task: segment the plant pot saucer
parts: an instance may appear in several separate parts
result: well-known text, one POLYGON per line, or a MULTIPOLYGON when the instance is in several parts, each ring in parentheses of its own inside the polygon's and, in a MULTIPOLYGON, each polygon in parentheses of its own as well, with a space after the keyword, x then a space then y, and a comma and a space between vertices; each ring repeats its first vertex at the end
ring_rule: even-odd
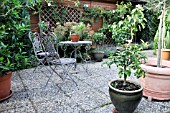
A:
POLYGON ((13 91, 11 90, 10 89, 10 93, 7 97, 0 99, 0 102, 4 101, 9 98, 13 95, 13 91))

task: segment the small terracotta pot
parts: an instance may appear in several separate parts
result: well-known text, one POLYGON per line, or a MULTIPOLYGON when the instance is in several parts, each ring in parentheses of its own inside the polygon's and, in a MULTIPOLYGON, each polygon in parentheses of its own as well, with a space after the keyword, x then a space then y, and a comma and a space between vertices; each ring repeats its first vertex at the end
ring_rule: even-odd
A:
POLYGON ((80 38, 80 35, 78 34, 71 34, 70 37, 72 42, 78 42, 80 38))
MULTIPOLYGON (((164 60, 170 60, 170 49, 162 49, 161 52, 161 59, 164 60)), ((156 50, 156 54, 158 55, 158 50, 156 50)))
POLYGON ((0 76, 0 100, 2 100, 7 97, 9 96, 10 92, 11 84, 11 80, 12 72, 11 71, 6 74, 8 75, 0 76))

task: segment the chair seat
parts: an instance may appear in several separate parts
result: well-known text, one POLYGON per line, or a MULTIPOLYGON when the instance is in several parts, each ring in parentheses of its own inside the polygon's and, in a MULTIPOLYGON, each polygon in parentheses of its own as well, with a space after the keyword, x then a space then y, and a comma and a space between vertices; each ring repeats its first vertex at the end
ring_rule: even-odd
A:
MULTIPOLYGON (((42 56, 50 56, 52 55, 48 52, 37 52, 37 55, 42 56)), ((56 52, 53 54, 56 55, 58 53, 56 52)))
POLYGON ((47 56, 45 55, 49 56, 49 53, 47 52, 40 52, 38 53, 37 54, 37 55, 42 56, 47 56))
POLYGON ((76 63, 76 59, 74 58, 58 58, 60 59, 49 61, 53 64, 63 64, 63 65, 76 63))

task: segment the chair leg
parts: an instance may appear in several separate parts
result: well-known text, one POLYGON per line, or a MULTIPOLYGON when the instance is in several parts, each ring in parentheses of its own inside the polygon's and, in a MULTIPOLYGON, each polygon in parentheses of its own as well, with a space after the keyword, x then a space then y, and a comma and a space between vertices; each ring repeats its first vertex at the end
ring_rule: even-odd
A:
MULTIPOLYGON (((67 77, 68 76, 76 85, 77 87, 78 85, 75 81, 71 76, 69 72, 72 67, 72 65, 70 66, 69 67, 68 64, 66 69, 64 66, 62 66, 63 70, 63 72, 65 76, 64 81, 67 77)), ((65 64, 65 66, 66 66, 66 65, 65 64)))

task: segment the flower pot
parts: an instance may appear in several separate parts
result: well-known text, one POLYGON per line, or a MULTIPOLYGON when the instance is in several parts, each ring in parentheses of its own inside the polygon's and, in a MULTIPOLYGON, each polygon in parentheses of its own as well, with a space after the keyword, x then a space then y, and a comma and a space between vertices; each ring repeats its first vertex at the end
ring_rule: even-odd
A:
MULTIPOLYGON (((170 49, 161 49, 161 59, 164 60, 170 60, 170 49)), ((158 55, 158 50, 156 50, 156 54, 158 55)))
MULTIPOLYGON (((116 111, 117 109, 119 113, 133 113, 135 109, 136 109, 142 98, 142 94, 143 86, 139 83, 134 82, 130 81, 128 81, 137 85, 140 85, 141 86, 140 89, 132 91, 126 91, 117 89, 111 86, 111 83, 115 82, 117 80, 112 80, 114 81, 110 81, 108 85, 109 85, 109 92, 111 100, 116 109, 116 111)), ((120 80, 118 81, 122 81, 124 80, 120 80)))
POLYGON ((146 72, 146 76, 145 78, 141 78, 139 79, 140 81, 144 86, 143 95, 147 97, 148 97, 148 99, 152 100, 153 97, 153 99, 162 100, 170 100, 170 61, 163 60, 161 61, 161 65, 163 66, 162 68, 156 67, 157 59, 153 58, 149 58, 146 63, 141 65, 142 69, 144 69, 146 72))
POLYGON ((34 11, 30 10, 29 9, 30 21, 30 28, 32 32, 40 32, 40 29, 38 24, 39 22, 39 14, 34 14, 34 11))
POLYGON ((92 29, 94 32, 98 32, 98 29, 103 27, 103 19, 101 18, 97 18, 97 20, 96 18, 92 24, 92 29))
POLYGON ((78 42, 80 38, 80 35, 78 34, 71 34, 70 37, 72 42, 78 42))
POLYGON ((8 96, 9 98, 11 85, 11 80, 12 72, 11 71, 7 73, 7 75, 0 76, 0 101, 4 101, 2 100, 7 99, 8 96))
POLYGON ((96 61, 98 62, 102 61, 102 60, 104 56, 104 51, 94 51, 93 54, 96 61))

